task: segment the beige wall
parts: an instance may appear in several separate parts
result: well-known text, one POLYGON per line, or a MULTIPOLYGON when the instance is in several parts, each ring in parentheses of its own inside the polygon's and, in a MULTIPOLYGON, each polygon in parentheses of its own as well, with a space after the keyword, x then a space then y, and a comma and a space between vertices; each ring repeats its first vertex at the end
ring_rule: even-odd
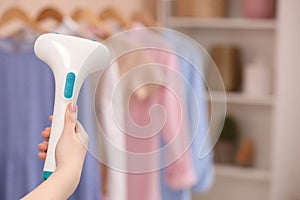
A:
POLYGON ((278 47, 277 58, 278 62, 277 81, 278 86, 275 117, 274 138, 275 143, 274 147, 273 170, 272 193, 271 200, 293 200, 300 199, 300 155, 299 157, 300 147, 299 143, 300 141, 300 122, 299 118, 300 114, 300 91, 299 89, 300 81, 299 77, 300 73, 300 58, 299 54, 300 50, 300 30, 299 23, 300 15, 299 11, 300 5, 300 0, 279 0, 278 31, 278 47))
POLYGON ((96 12, 100 12, 104 8, 108 6, 113 6, 121 10, 123 13, 128 15, 134 11, 140 9, 142 4, 142 0, 0 0, 0 15, 2 15, 5 10, 10 7, 16 5, 20 6, 30 13, 31 16, 35 16, 39 11, 42 8, 46 6, 51 5, 55 6, 60 9, 63 13, 67 15, 71 13, 75 9, 82 6, 87 7, 92 10, 96 12))

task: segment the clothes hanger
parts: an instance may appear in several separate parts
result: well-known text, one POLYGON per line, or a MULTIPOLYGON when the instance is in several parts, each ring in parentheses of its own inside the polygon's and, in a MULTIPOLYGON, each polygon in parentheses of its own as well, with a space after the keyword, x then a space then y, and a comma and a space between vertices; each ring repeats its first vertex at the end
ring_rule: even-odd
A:
POLYGON ((122 29, 125 30, 129 29, 131 26, 131 21, 130 19, 125 17, 119 10, 113 7, 109 7, 105 9, 99 14, 100 19, 106 20, 111 19, 115 20, 122 29))
MULTIPOLYGON (((152 31, 157 34, 161 34, 160 30, 156 29, 153 29, 156 27, 158 27, 158 23, 156 21, 148 11, 142 10, 141 10, 134 12, 131 16, 132 22, 138 22, 142 24, 146 27, 153 28, 149 30, 152 31)), ((151 83, 146 85, 145 85, 135 91, 135 94, 139 100, 145 100, 152 96, 157 90, 160 86, 151 83)), ((148 72, 153 74, 153 77, 160 79, 159 77, 164 77, 164 73, 163 75, 162 71, 151 71, 151 70, 148 72)))
POLYGON ((102 20, 98 19, 98 18, 93 12, 88 9, 84 8, 79 8, 73 12, 71 16, 73 20, 77 22, 84 21, 88 23, 93 26, 94 26, 104 32, 104 38, 101 39, 106 39, 106 38, 111 36, 113 32, 102 20))
POLYGON ((151 15, 148 11, 144 10, 139 10, 141 11, 137 11, 133 13, 131 17, 133 21, 135 21, 143 24, 144 26, 149 27, 158 27, 158 23, 156 21, 151 15))
POLYGON ((5 11, 0 20, 0 28, 9 23, 15 20, 18 20, 22 22, 26 25, 33 29, 35 31, 39 33, 43 33, 45 32, 35 21, 31 19, 27 13, 22 9, 21 8, 16 6, 17 7, 12 7, 6 11, 5 11))
POLYGON ((61 12, 57 9, 53 7, 50 6, 45 8, 37 15, 36 20, 38 22, 40 22, 44 20, 49 18, 53 19, 59 23, 61 23, 63 20, 63 16, 61 12))

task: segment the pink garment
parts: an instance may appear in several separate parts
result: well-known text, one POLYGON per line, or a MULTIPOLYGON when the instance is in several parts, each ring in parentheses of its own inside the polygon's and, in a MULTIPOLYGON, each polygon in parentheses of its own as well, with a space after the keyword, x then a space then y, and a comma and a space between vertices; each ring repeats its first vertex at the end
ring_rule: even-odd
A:
MULTIPOLYGON (((182 92, 180 82, 171 75, 173 70, 179 72, 177 60, 175 56, 167 52, 148 49, 146 52, 154 58, 156 63, 165 65, 164 70, 167 85, 170 84, 177 88, 173 92, 161 85, 158 90, 148 99, 142 101, 133 95, 129 102, 129 116, 125 116, 126 122, 126 147, 129 152, 140 153, 147 153, 159 150, 159 134, 162 134, 165 144, 170 144, 174 139, 175 145, 166 151, 166 159, 171 160, 176 160, 173 164, 169 165, 166 170, 166 180, 170 187, 175 190, 191 187, 196 181, 196 176, 192 166, 191 153, 187 148, 188 136, 187 128, 185 126, 185 109, 180 105, 184 105, 180 98, 182 92), (166 120, 161 131, 149 138, 136 138, 139 137, 146 137, 150 135, 146 135, 157 130, 157 124, 163 121, 164 117, 162 113, 152 106, 157 104, 162 106, 165 110, 166 120), (130 116, 137 125, 146 128, 142 129, 136 128, 130 121, 130 116), (138 137, 134 137, 129 134, 135 134, 138 137), (178 99, 174 94, 179 95, 178 99), (179 157, 183 153, 179 159, 173 159, 179 157), (181 123, 183 126, 180 130, 181 123), (150 124, 155 124, 153 127, 150 124), (168 68, 172 70, 165 70, 168 68), (152 117, 152 122, 150 117, 152 117)), ((157 171, 138 174, 128 173, 127 181, 128 189, 128 200, 160 200, 159 169, 155 170, 157 171)), ((127 163, 129 170, 134 168, 137 165, 151 166, 158 167, 160 162, 159 157, 154 157, 142 162, 135 162, 129 159, 127 163)))

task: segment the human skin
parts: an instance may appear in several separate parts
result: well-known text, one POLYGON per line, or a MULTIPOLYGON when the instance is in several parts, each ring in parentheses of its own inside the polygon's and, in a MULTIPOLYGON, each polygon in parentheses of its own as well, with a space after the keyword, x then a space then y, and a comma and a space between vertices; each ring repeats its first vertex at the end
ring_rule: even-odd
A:
MULTIPOLYGON (((64 200, 68 198, 75 190, 79 183, 81 175, 83 165, 87 150, 86 147, 88 143, 88 137, 85 131, 82 126, 77 120, 77 107, 74 103, 70 103, 67 108, 65 114, 65 119, 64 128, 61 136, 57 144, 55 152, 56 158, 56 169, 51 176, 31 192, 21 199, 25 200, 46 199, 64 200)), ((48 142, 44 140, 38 147, 41 152, 38 153, 38 157, 44 161, 46 157, 46 151, 48 147, 48 142)), ((50 128, 46 127, 42 133, 42 136, 46 139, 48 139, 50 135, 50 128)), ((52 121, 52 115, 49 120, 52 121)))

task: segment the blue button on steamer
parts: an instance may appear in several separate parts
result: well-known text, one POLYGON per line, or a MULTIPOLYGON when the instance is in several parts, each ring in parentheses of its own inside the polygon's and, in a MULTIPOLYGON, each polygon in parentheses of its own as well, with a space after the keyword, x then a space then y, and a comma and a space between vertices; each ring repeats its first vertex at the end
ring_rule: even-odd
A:
POLYGON ((66 78, 64 90, 64 97, 68 99, 72 98, 73 94, 75 79, 76 79, 76 75, 72 72, 69 72, 66 76, 66 78))

